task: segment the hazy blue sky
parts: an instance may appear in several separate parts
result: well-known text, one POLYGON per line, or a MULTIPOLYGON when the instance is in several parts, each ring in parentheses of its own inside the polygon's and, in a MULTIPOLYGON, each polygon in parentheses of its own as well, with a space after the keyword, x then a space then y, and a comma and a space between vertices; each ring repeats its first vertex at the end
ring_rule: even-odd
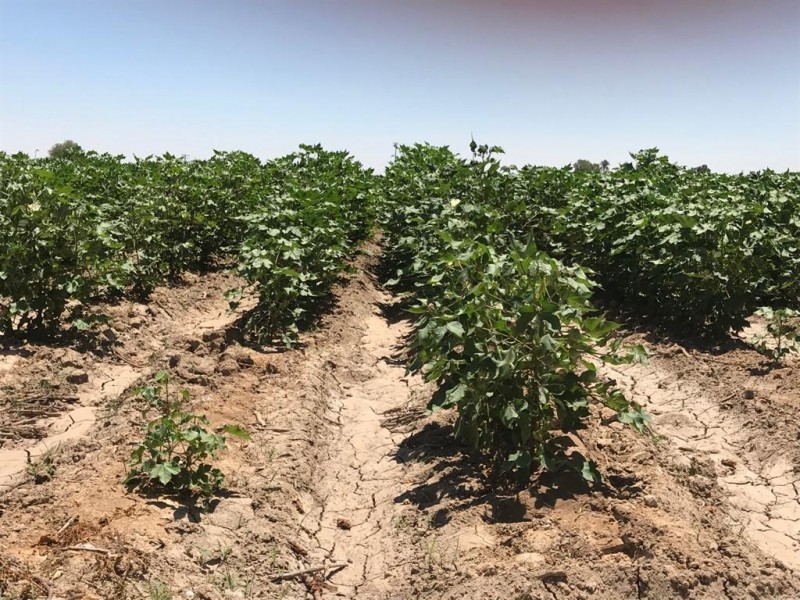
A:
POLYGON ((471 134, 478 141, 505 146, 509 162, 561 165, 579 159, 625 161, 627 152, 656 145, 681 163, 735 171, 767 167, 800 169, 800 0, 708 0, 390 1, 101 0, 0 0, 0 150, 44 153, 54 143, 70 137, 87 148, 129 155, 170 152, 204 158, 214 149, 242 149, 265 158, 287 152, 302 142, 320 142, 332 148, 347 148, 368 165, 381 166, 391 157, 393 142, 427 141, 466 150, 471 134))

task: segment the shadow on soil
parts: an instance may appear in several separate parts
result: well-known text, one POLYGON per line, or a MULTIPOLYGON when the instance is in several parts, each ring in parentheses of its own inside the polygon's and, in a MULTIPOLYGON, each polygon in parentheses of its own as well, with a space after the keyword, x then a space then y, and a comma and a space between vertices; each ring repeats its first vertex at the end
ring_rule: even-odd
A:
MULTIPOLYGON (((235 341, 241 345, 266 354, 275 354, 293 350, 303 349, 308 346, 297 339, 288 344, 283 341, 277 332, 271 340, 259 339, 258 335, 259 319, 258 307, 254 307, 241 315, 226 331, 226 342, 235 341)), ((324 318, 334 313, 339 306, 339 301, 332 292, 323 296, 313 298, 313 302, 301 308, 305 311, 295 323, 299 335, 324 328, 324 318)), ((283 323, 278 325, 276 331, 285 331, 289 324, 283 323)))
POLYGON ((0 334, 0 355, 18 355, 22 357, 31 356, 37 347, 56 348, 69 348, 83 354, 88 353, 98 356, 104 356, 109 354, 115 345, 115 338, 113 333, 108 333, 109 329, 80 331, 74 328, 67 329, 51 329, 46 331, 32 332, 15 332, 11 334, 0 334))
POLYGON ((708 332, 699 332, 695 329, 688 329, 684 326, 678 325, 671 327, 664 321, 628 305, 623 305, 598 296, 597 301, 597 306, 605 315, 609 319, 623 325, 624 329, 629 332, 642 334, 649 343, 656 344, 675 344, 687 350, 692 350, 716 356, 722 355, 735 350, 754 350, 744 340, 732 334, 715 334, 708 332))
POLYGON ((395 324, 401 321, 409 319, 410 315, 407 310, 407 303, 397 300, 397 301, 386 303, 380 303, 379 306, 382 316, 386 319, 389 324, 395 324))
POLYGON ((21 343, 9 340, 2 340, 0 343, 0 357, 15 356, 22 358, 26 358, 31 356, 34 352, 29 348, 27 348, 23 345, 21 343))
POLYGON ((235 493, 225 490, 218 491, 214 497, 208 498, 201 498, 189 495, 178 495, 174 494, 166 495, 155 490, 135 490, 128 485, 129 492, 135 492, 146 500, 147 504, 163 509, 169 509, 173 511, 172 516, 174 521, 180 521, 185 520, 191 523, 198 523, 202 521, 204 515, 213 513, 223 499, 239 497, 235 493))
POLYGON ((604 484, 591 486, 577 472, 565 471, 557 473, 539 472, 530 484, 522 485, 509 481, 494 481, 468 449, 453 439, 453 426, 429 423, 403 441, 395 454, 395 460, 401 463, 416 462, 429 466, 423 476, 425 481, 419 481, 408 490, 394 499, 398 503, 409 502, 422 510, 434 509, 431 527, 440 527, 450 521, 451 514, 478 506, 485 506, 483 518, 489 522, 518 522, 532 520, 540 510, 553 508, 560 502, 585 496, 617 497, 622 493, 629 497, 642 492, 638 480, 627 476, 607 473, 604 484))

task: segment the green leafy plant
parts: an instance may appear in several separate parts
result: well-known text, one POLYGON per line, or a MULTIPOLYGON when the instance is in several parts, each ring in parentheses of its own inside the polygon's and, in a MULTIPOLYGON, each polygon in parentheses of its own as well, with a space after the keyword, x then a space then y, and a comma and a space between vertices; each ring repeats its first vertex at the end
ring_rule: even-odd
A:
POLYGON ((77 314, 83 301, 88 299, 102 269, 102 261, 94 251, 91 223, 87 217, 91 210, 83 198, 65 181, 60 181, 55 174, 20 154, 9 157, 0 152, 0 330, 9 335, 12 331, 43 332, 56 329, 70 302, 74 300, 69 312, 77 314))
POLYGON ((374 175, 344 152, 328 152, 320 146, 302 146, 299 152, 264 163, 243 152, 217 152, 208 160, 189 160, 169 154, 126 161, 124 157, 72 150, 52 159, 33 159, 22 153, 11 156, 0 151, 0 333, 56 336, 66 322, 78 331, 89 326, 86 307, 97 301, 126 295, 144 299, 158 285, 180 277, 184 271, 202 271, 239 262, 240 271, 259 292, 260 300, 247 329, 258 341, 295 340, 299 323, 308 323, 345 266, 345 261, 372 230, 376 189, 374 175))
POLYGON ((182 389, 177 398, 169 395, 169 374, 160 371, 155 378, 157 385, 140 388, 139 395, 151 407, 158 409, 161 415, 147 424, 144 441, 132 452, 129 465, 130 469, 124 481, 134 489, 155 488, 177 493, 212 495, 224 484, 224 474, 206 461, 215 458, 226 446, 225 433, 244 439, 249 439, 247 432, 237 425, 225 425, 218 434, 209 429, 209 421, 205 416, 192 413, 184 409, 185 402, 189 399, 188 391, 182 389))
POLYGON ((455 434, 492 465, 494 475, 512 475, 524 482, 537 469, 574 469, 591 482, 600 480, 596 466, 570 446, 567 433, 583 428, 593 401, 616 410, 620 420, 642 431, 647 427, 647 415, 606 382, 600 381, 592 357, 598 361, 622 362, 645 357, 641 347, 624 354, 611 336, 617 326, 596 314, 588 301, 594 286, 584 269, 566 266, 540 250, 529 235, 513 228, 519 207, 514 205, 515 183, 513 171, 501 166, 495 155, 503 152, 498 148, 473 144, 473 161, 463 161, 447 149, 425 146, 403 147, 385 175, 385 197, 380 218, 386 232, 385 249, 396 276, 386 283, 404 292, 409 311, 416 319, 411 344, 413 359, 409 367, 438 385, 429 407, 433 410, 453 408, 457 411, 455 434))
MULTIPOLYGON (((247 328, 256 341, 296 341, 298 327, 310 321, 356 248, 371 233, 380 190, 401 183, 397 170, 380 179, 345 152, 329 152, 318 146, 301 146, 298 152, 264 163, 243 152, 216 152, 209 160, 191 160, 169 154, 127 160, 123 157, 76 149, 45 159, 0 152, 0 328, 3 334, 55 335, 64 323, 86 324, 86 306, 105 298, 126 295, 146 297, 153 288, 190 270, 206 270, 238 261, 240 272, 261 297, 247 328)), ((401 255, 415 253, 405 228, 437 214, 442 201, 469 201, 472 223, 490 226, 501 222, 507 237, 535 240, 539 249, 567 264, 579 264, 592 270, 600 295, 631 313, 684 333, 723 336, 742 327, 758 305, 800 307, 800 173, 769 171, 732 175, 678 166, 653 148, 631 154, 631 161, 616 168, 507 167, 496 158, 499 149, 473 144, 473 152, 485 171, 478 176, 469 163, 446 148, 400 146, 401 160, 410 167, 402 186, 427 193, 404 209, 381 211, 381 222, 392 243, 385 245, 390 264, 400 264, 401 255)))
POLYGON ((580 269, 565 267, 531 245, 512 247, 504 255, 482 244, 466 241, 453 244, 453 252, 436 265, 446 277, 452 273, 455 278, 434 298, 425 298, 409 310, 419 317, 412 345, 416 357, 410 368, 424 372, 427 380, 439 384, 430 406, 433 410, 454 407, 459 411, 454 433, 471 447, 484 453, 500 472, 512 472, 525 481, 538 465, 551 470, 574 469, 592 483, 601 478, 594 463, 574 450, 567 453, 566 438, 554 432, 570 433, 583 427, 593 400, 617 411, 620 420, 643 432, 648 419, 641 409, 608 384, 598 380, 595 364, 588 357, 617 363, 629 361, 608 338, 617 325, 595 315, 588 301, 593 284, 580 269))
MULTIPOLYGON (((277 339, 287 345, 295 343, 300 329, 320 307, 345 268, 346 261, 371 231, 374 200, 376 193, 372 171, 364 169, 345 152, 327 152, 320 146, 301 146, 300 151, 266 165, 269 183, 262 191, 264 203, 240 219, 246 233, 240 251, 239 271, 257 291, 259 299, 246 324, 247 333, 259 343, 270 343, 277 339)), ((232 290, 229 298, 235 301, 238 290, 232 290)))
POLYGON ((755 346, 758 351, 772 359, 774 367, 778 365, 790 354, 800 354, 800 311, 783 308, 778 310, 770 307, 761 307, 755 314, 767 320, 767 334, 758 337, 755 341, 755 346))
POLYGON ((524 167, 517 175, 518 210, 512 217, 511 228, 532 231, 543 249, 568 262, 576 262, 592 269, 606 299, 615 301, 629 314, 642 315, 662 326, 685 334, 721 337, 744 326, 749 315, 764 301, 792 306, 800 304, 800 281, 795 274, 800 266, 800 231, 798 173, 779 174, 768 171, 746 175, 728 175, 678 166, 653 148, 632 154, 632 162, 606 172, 571 174, 555 169, 524 167))

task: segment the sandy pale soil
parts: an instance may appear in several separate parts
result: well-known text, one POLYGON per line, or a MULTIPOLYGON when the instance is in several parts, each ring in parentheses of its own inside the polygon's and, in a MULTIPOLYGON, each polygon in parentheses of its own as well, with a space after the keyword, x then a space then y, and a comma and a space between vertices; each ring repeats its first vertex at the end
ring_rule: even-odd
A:
POLYGON ((656 436, 637 436, 599 409, 577 440, 605 473, 605 486, 591 490, 569 476, 543 476, 524 491, 496 491, 451 437, 452 414, 425 415, 431 388, 405 372, 403 345, 410 328, 372 276, 376 247, 357 260, 358 271, 336 290, 336 303, 315 332, 304 334, 300 347, 286 352, 257 350, 242 344, 236 323, 244 309, 230 314, 221 293, 239 283, 232 275, 189 276, 183 285, 158 289, 148 305, 128 303, 102 308, 113 320, 101 343, 88 348, 6 344, 0 351, 0 598, 122 598, 165 599, 284 598, 442 599, 800 598, 800 364, 767 370, 761 357, 741 343, 712 354, 636 334, 630 340, 646 344, 653 355, 650 365, 607 368, 605 372, 652 413, 656 436), (208 415, 214 426, 238 422, 251 432, 251 441, 232 440, 218 463, 227 476, 227 492, 207 503, 135 494, 122 486, 128 455, 142 435, 143 407, 131 391, 165 367, 191 394, 190 408, 208 415))

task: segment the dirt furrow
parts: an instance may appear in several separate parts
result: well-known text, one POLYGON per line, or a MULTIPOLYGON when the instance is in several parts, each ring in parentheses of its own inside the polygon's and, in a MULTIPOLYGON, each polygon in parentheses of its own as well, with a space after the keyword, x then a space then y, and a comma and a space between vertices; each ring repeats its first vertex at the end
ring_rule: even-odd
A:
POLYGON ((331 398, 330 403, 339 423, 331 441, 327 458, 318 466, 319 479, 315 485, 315 493, 319 506, 318 519, 313 536, 318 547, 319 559, 334 563, 347 563, 348 567, 331 576, 331 582, 338 587, 338 595, 350 598, 380 598, 386 596, 386 587, 383 581, 393 562, 394 540, 390 539, 397 508, 395 500, 403 491, 404 467, 394 459, 398 441, 382 424, 386 414, 407 404, 412 390, 403 368, 391 360, 408 331, 406 322, 390 324, 380 315, 378 304, 372 304, 373 313, 365 318, 359 347, 350 350, 361 357, 363 367, 352 383, 344 382, 337 397, 331 398))
POLYGON ((95 381, 77 395, 77 408, 53 418, 38 420, 36 425, 49 432, 47 436, 33 443, 18 447, 4 448, 0 449, 0 493, 14 485, 25 472, 29 464, 38 460, 49 451, 53 450, 61 444, 79 440, 90 432, 97 419, 97 406, 103 399, 117 396, 141 377, 141 372, 127 365, 108 365, 103 373, 108 379, 95 381))
POLYGON ((706 464, 712 467, 716 480, 727 496, 731 515, 737 523, 740 532, 748 537, 765 553, 800 571, 800 497, 798 493, 800 474, 794 467, 788 453, 777 452, 766 456, 754 450, 753 439, 765 435, 739 414, 710 396, 693 381, 673 372, 657 358, 647 366, 635 365, 607 368, 613 378, 652 415, 656 433, 672 442, 686 462, 686 468, 692 470, 692 464, 706 464))

